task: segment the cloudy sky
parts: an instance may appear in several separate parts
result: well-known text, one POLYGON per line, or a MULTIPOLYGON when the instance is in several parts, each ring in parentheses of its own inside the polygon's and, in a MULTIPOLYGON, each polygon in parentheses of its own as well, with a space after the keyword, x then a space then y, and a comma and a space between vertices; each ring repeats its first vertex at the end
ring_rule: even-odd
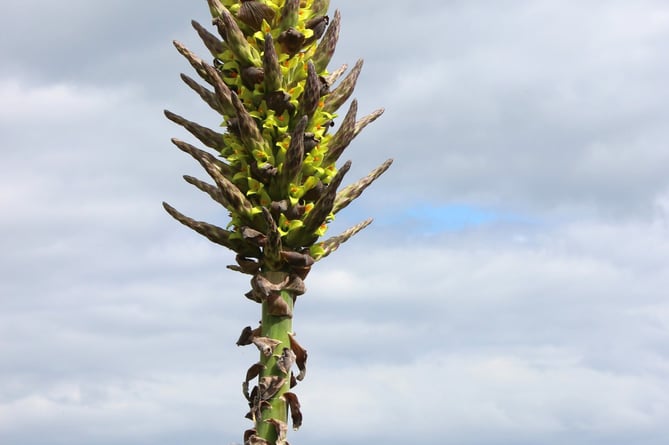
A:
MULTIPOLYGON (((317 266, 307 280, 308 292, 298 303, 294 329, 310 353, 309 376, 297 389, 306 415, 303 428, 289 437, 292 444, 433 443, 472 445, 661 445, 669 434, 669 5, 666 1, 450 0, 411 2, 332 0, 332 7, 342 10, 343 24, 335 65, 366 59, 356 95, 363 113, 385 106, 386 115, 363 132, 346 153, 354 161, 351 182, 392 156, 394 167, 334 222, 333 233, 371 215, 375 224, 317 266)), ((248 366, 256 360, 256 351, 234 346, 241 328, 257 322, 259 308, 244 298, 249 279, 225 269, 232 255, 174 222, 160 207, 163 199, 196 218, 225 224, 225 213, 180 179, 183 173, 203 177, 198 166, 169 143, 170 136, 189 137, 161 116, 164 107, 214 127, 219 120, 177 77, 191 69, 170 44, 174 38, 205 55, 189 21, 209 22, 206 1, 67 0, 41 3, 3 0, 0 82, 0 443, 11 445, 201 445, 241 443, 241 432, 249 426, 239 385, 248 366)))

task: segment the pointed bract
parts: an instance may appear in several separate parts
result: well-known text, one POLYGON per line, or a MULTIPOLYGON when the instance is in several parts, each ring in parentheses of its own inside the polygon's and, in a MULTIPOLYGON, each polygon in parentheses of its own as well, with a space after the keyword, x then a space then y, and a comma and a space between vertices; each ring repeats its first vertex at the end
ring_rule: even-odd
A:
POLYGON ((334 112, 349 99, 353 92, 364 63, 362 59, 359 59, 351 71, 341 82, 325 99, 324 104, 324 111, 329 112, 334 112))
POLYGON ((317 47, 312 60, 316 69, 319 73, 324 71, 329 63, 335 52, 335 51, 339 36, 341 20, 341 15, 339 11, 335 11, 333 20, 330 22, 328 27, 324 34, 322 39, 317 47))
POLYGON ((364 190, 386 171, 391 165, 393 161, 392 159, 387 159, 382 165, 378 167, 365 177, 353 184, 346 187, 339 192, 337 194, 334 205, 332 210, 335 214, 350 204, 355 199, 361 195, 364 190))

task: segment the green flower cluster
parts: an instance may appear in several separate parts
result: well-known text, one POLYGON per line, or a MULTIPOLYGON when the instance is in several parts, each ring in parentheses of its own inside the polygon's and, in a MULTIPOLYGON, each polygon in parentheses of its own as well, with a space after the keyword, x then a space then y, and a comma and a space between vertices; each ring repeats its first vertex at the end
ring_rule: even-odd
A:
POLYGON ((216 182, 216 187, 189 177, 185 178, 230 210, 231 221, 226 230, 194 222, 166 205, 166 209, 179 220, 243 256, 256 259, 272 269, 281 268, 281 250, 307 254, 316 261, 332 252, 344 241, 367 225, 367 221, 332 239, 317 243, 335 214, 354 199, 391 164, 389 160, 367 177, 337 193, 338 188, 350 164, 337 168, 336 163, 353 138, 368 124, 380 116, 383 109, 356 121, 357 101, 353 100, 337 132, 330 131, 338 110, 351 96, 362 67, 362 60, 334 87, 346 70, 345 66, 330 74, 326 69, 334 52, 340 27, 340 14, 336 12, 332 21, 326 16, 329 0, 251 0, 247 1, 209 0, 209 6, 221 38, 210 33, 197 22, 192 23, 214 58, 209 65, 176 41, 175 46, 190 62, 196 71, 215 91, 209 90, 186 76, 181 77, 215 110, 223 116, 227 132, 220 134, 166 111, 167 117, 189 130, 206 145, 218 151, 224 160, 206 158, 201 151, 181 141, 174 140, 175 144, 196 157, 216 182), (278 234, 271 259, 256 237, 251 240, 245 237, 249 228, 267 237, 274 225, 278 234))

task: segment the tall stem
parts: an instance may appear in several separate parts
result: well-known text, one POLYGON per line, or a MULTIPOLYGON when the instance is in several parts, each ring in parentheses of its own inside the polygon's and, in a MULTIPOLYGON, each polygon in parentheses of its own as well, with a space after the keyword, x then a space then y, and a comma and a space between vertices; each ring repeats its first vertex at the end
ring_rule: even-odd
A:
MULTIPOLYGON (((269 305, 266 301, 262 303, 262 312, 261 335, 281 342, 276 348, 274 354, 268 357, 261 353, 261 363, 265 366, 259 377, 277 376, 286 380, 277 393, 269 401, 270 406, 262 411, 260 416, 256 419, 256 431, 257 436, 266 440, 271 444, 275 444, 277 439, 276 427, 266 421, 272 419, 287 423, 287 407, 286 402, 282 397, 285 392, 289 391, 291 378, 290 371, 286 375, 277 365, 277 359, 284 347, 289 349, 290 345, 289 335, 292 331, 292 318, 287 316, 274 316, 270 314, 269 305)), ((274 284, 280 284, 288 277, 288 273, 272 271, 263 272, 264 277, 274 284)), ((288 305, 292 314, 294 302, 292 295, 288 291, 282 290, 280 296, 288 305)))

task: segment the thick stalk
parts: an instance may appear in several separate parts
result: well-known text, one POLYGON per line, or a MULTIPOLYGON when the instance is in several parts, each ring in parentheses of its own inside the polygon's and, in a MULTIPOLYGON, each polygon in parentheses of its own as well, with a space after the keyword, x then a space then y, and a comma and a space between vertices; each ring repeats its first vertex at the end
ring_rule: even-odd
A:
MULTIPOLYGON (((266 440, 272 445, 276 444, 277 434, 275 426, 267 422, 268 419, 274 419, 286 423, 288 412, 286 402, 281 396, 290 389, 290 369, 286 375, 277 365, 277 360, 284 348, 290 348, 290 339, 288 334, 292 332, 292 318, 287 316, 274 316, 270 314, 269 305, 266 300, 262 305, 262 312, 261 335, 281 342, 274 350, 274 354, 268 357, 261 353, 261 363, 265 366, 260 375, 261 378, 275 376, 286 379, 284 383, 277 393, 268 400, 270 406, 261 411, 261 416, 256 419, 256 432, 257 436, 266 440)), ((288 274, 283 272, 268 271, 263 273, 264 277, 274 284, 279 284, 288 278, 288 274)), ((294 303, 292 295, 288 291, 282 290, 281 296, 292 312, 294 303)))

